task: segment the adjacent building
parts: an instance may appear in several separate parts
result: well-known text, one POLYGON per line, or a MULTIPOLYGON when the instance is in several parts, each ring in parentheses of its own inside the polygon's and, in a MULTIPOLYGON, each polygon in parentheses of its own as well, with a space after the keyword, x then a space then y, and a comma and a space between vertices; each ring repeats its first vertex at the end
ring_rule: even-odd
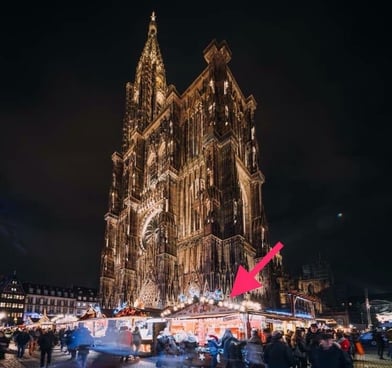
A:
MULTIPOLYGON (((271 249, 268 224, 263 202, 263 190, 264 177, 259 164, 259 143, 256 138, 256 102, 253 96, 244 96, 228 65, 231 58, 231 52, 226 42, 212 41, 203 51, 206 67, 184 92, 180 93, 166 79, 165 68, 157 37, 157 21, 153 12, 148 28, 147 40, 136 68, 135 79, 125 85, 125 110, 123 125, 121 151, 112 154, 113 168, 109 197, 104 244, 102 250, 99 297, 103 308, 114 308, 126 303, 140 307, 161 308, 176 304, 180 298, 198 297, 217 292, 229 297, 239 265, 249 270, 271 249)), ((281 257, 277 256, 257 277, 263 286, 243 297, 274 306, 278 299, 277 285, 274 279, 281 267, 281 257)))
POLYGON ((22 283, 14 272, 12 275, 0 277, 0 326, 7 326, 28 324, 39 320, 44 316, 49 320, 53 320, 53 318, 63 316, 71 316, 77 318, 83 316, 90 307, 98 305, 98 293, 97 289, 78 286, 67 288, 59 287, 50 285, 36 284, 26 282, 22 283))
POLYGON ((22 284, 18 279, 15 271, 12 275, 0 277, 0 326, 20 324, 23 322, 23 316, 25 301, 25 292, 22 284))
POLYGON ((69 288, 65 288, 48 285, 25 283, 24 288, 26 295, 26 302, 24 308, 24 319, 32 318, 32 320, 39 319, 42 315, 46 315, 50 319, 60 315, 68 315, 78 317, 82 316, 91 305, 95 305, 97 302, 97 290, 83 287, 76 286, 69 288))

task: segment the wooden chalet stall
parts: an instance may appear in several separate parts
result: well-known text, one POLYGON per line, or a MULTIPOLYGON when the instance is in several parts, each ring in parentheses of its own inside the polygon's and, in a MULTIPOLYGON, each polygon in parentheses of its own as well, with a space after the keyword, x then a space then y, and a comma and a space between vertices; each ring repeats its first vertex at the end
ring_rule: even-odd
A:
POLYGON ((153 310, 145 310, 126 306, 124 308, 117 310, 114 316, 108 317, 104 314, 98 313, 91 307, 78 319, 58 319, 56 322, 56 329, 69 328, 73 329, 83 322, 85 327, 89 329, 95 340, 98 346, 109 343, 114 343, 118 332, 121 326, 127 326, 131 331, 138 325, 142 338, 142 343, 140 347, 140 355, 152 355, 156 337, 160 331, 166 328, 167 320, 156 316, 159 314, 153 310))
POLYGON ((265 328, 269 328, 273 331, 278 329, 283 331, 294 330, 298 327, 307 327, 312 318, 301 318, 295 317, 289 314, 268 312, 262 311, 261 306, 257 303, 246 301, 239 304, 227 301, 203 300, 202 297, 200 301, 189 304, 184 304, 164 311, 161 316, 167 319, 168 323, 168 329, 173 336, 194 335, 197 337, 200 346, 205 345, 209 335, 214 335, 220 338, 224 333, 226 329, 230 329, 234 336, 239 339, 246 339, 250 338, 251 330, 256 329, 261 332, 265 328))

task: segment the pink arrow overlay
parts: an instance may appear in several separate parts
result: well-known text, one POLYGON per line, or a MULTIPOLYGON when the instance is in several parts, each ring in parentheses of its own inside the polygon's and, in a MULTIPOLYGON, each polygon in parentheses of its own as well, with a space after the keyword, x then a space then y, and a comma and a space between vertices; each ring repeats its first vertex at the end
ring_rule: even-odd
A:
POLYGON ((283 243, 278 242, 263 258, 252 270, 248 271, 240 265, 238 269, 237 273, 230 296, 230 297, 234 297, 254 289, 258 288, 262 286, 255 278, 255 277, 272 259, 283 247, 283 243))

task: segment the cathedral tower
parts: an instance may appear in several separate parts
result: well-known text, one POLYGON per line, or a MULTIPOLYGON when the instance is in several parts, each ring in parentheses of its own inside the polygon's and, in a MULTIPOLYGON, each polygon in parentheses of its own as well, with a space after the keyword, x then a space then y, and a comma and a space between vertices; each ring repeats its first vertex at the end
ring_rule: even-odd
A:
MULTIPOLYGON (((126 84, 126 104, 123 125, 123 143, 121 153, 116 152, 112 154, 113 172, 109 195, 108 211, 105 216, 106 225, 105 238, 101 259, 100 296, 103 308, 114 308, 123 303, 153 308, 162 308, 177 303, 180 296, 197 296, 219 288, 226 297, 230 294, 239 264, 250 270, 271 247, 268 241, 268 227, 263 205, 262 190, 264 178, 259 166, 259 149, 255 131, 255 118, 256 102, 252 96, 244 97, 228 65, 232 54, 226 43, 212 41, 203 52, 207 67, 183 93, 179 94, 174 86, 166 84, 165 68, 158 43, 156 18, 154 12, 149 23, 147 40, 136 68, 135 82, 126 84)), ((275 295, 274 272, 280 268, 280 257, 276 257, 259 275, 263 287, 252 291, 251 299, 272 305, 275 295)))

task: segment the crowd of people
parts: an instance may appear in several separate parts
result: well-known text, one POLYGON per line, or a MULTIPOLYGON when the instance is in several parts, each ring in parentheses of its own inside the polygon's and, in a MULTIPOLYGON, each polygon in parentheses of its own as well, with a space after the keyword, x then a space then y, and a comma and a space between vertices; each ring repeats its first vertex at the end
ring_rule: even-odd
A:
MULTIPOLYGON (((363 352, 359 339, 359 331, 353 329, 350 333, 340 330, 322 329, 314 322, 307 328, 298 328, 294 331, 272 331, 267 328, 262 330, 252 329, 250 338, 245 340, 237 338, 230 329, 226 329, 224 333, 220 338, 214 335, 208 335, 205 347, 199 346, 196 336, 191 334, 180 339, 167 332, 161 331, 155 340, 153 352, 156 356, 156 367, 192 367, 195 360, 203 356, 204 365, 214 368, 353 368, 353 363, 363 352)), ((73 328, 63 328, 57 331, 50 328, 24 328, 13 331, 12 336, 6 336, 4 331, 0 330, 0 359, 4 359, 5 353, 12 339, 16 347, 16 354, 18 358, 23 358, 25 354, 33 355, 34 351, 39 351, 40 357, 40 367, 48 367, 52 362, 52 352, 55 345, 60 345, 60 351, 69 355, 69 360, 77 362, 79 367, 86 368, 88 354, 95 343, 90 331, 82 322, 73 328)), ((119 327, 112 326, 106 330, 106 334, 103 338, 104 345, 115 346, 118 363, 138 360, 139 352, 142 341, 140 330, 136 325, 132 330, 126 324, 119 327)), ((375 340, 377 344, 377 352, 380 359, 384 359, 384 347, 388 357, 392 359, 392 336, 388 336, 380 330, 375 332, 375 340)), ((115 354, 112 349, 108 354, 115 354)))
MULTIPOLYGON (((241 340, 235 337, 230 329, 226 330, 220 339, 214 335, 209 335, 207 341, 208 363, 204 362, 205 367, 207 363, 210 368, 327 368, 353 368, 353 362, 363 354, 362 347, 359 341, 359 331, 354 329, 348 333, 341 330, 322 329, 314 322, 307 328, 298 328, 294 331, 285 332, 278 330, 272 331, 267 328, 261 331, 253 329, 250 338, 246 340, 241 340)), ((177 343, 172 335, 166 336, 161 332, 157 339, 156 352, 158 356, 156 367, 183 367, 192 366, 191 360, 196 357, 189 352, 197 350, 197 343, 185 345, 183 341, 177 343), (167 360, 166 358, 173 355, 182 356, 179 360, 167 360)))
MULTIPOLYGON (((4 359, 7 351, 11 342, 13 342, 16 348, 16 358, 23 359, 26 353, 32 356, 35 351, 39 351, 40 363, 40 367, 49 367, 52 362, 52 353, 55 346, 59 346, 60 352, 69 355, 69 361, 74 361, 78 367, 83 368, 87 367, 87 360, 89 352, 95 345, 95 341, 89 329, 85 326, 83 322, 74 327, 62 328, 58 330, 50 327, 46 328, 39 327, 25 328, 18 328, 8 331, 0 330, 0 359, 4 359)), ((138 355, 142 339, 138 325, 132 331, 125 324, 117 328, 108 329, 104 338, 106 343, 112 347, 108 355, 116 355, 120 356, 120 361, 124 362, 135 359, 138 355), (121 354, 117 354, 120 350, 121 354)))
POLYGON ((46 328, 39 327, 29 328, 18 328, 12 331, 12 335, 6 336, 5 332, 0 330, 0 359, 4 359, 8 348, 11 341, 13 341, 16 347, 16 357, 22 359, 28 353, 31 357, 35 351, 39 351, 40 361, 40 367, 49 367, 52 362, 52 354, 54 347, 60 344, 60 349, 65 353, 70 355, 70 360, 78 360, 82 368, 86 367, 87 356, 91 348, 94 344, 94 340, 89 330, 81 323, 73 329, 61 329, 58 331, 50 327, 46 328))

